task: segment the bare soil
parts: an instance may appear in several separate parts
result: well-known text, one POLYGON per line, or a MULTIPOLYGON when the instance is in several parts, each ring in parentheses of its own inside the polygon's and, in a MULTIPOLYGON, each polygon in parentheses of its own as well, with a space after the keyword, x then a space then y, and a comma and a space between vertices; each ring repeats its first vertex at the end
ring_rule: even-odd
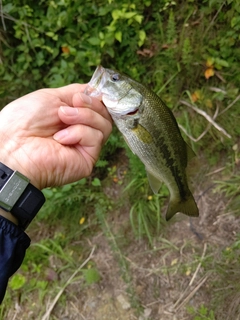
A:
MULTIPOLYGON (((118 236, 117 240, 121 252, 114 251, 112 245, 114 241, 100 229, 92 238, 79 239, 89 252, 95 247, 92 258, 101 277, 101 281, 93 285, 83 287, 81 281, 68 285, 63 292, 64 299, 60 297, 51 313, 50 318, 38 315, 36 311, 39 307, 26 310, 25 306, 12 307, 6 320, 19 319, 31 319, 88 320, 186 320, 195 319, 187 310, 187 306, 199 307, 203 305, 208 306, 212 296, 212 283, 218 276, 214 269, 206 270, 200 258, 210 259, 213 265, 221 251, 233 242, 240 231, 240 219, 230 212, 226 212, 226 199, 221 195, 214 192, 214 180, 219 178, 219 173, 211 173, 208 167, 202 166, 195 177, 195 190, 194 194, 200 210, 200 217, 192 219, 181 214, 178 215, 165 226, 161 234, 154 238, 154 248, 150 247, 146 239, 136 240, 132 233, 129 220, 129 207, 127 202, 116 211, 109 213, 107 221, 113 233, 118 236)), ((240 319, 237 310, 233 316, 226 305, 226 313, 216 315, 216 320, 233 320, 240 319)), ((114 183, 108 191, 111 196, 117 198, 122 187, 114 183)), ((52 302, 46 298, 45 303, 39 308, 48 310, 52 302)))

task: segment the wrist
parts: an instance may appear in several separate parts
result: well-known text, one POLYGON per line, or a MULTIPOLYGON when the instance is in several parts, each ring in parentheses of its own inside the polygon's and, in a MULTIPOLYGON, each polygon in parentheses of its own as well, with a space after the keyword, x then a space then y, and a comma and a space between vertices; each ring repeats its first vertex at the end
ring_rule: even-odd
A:
POLYGON ((18 219, 11 214, 10 212, 6 211, 1 208, 0 209, 0 216, 1 216, 12 222, 17 225, 18 225, 18 219))
POLYGON ((4 158, 1 157, 0 159, 0 163, 2 163, 13 170, 13 171, 17 171, 21 173, 23 175, 28 178, 32 185, 41 190, 42 189, 36 178, 30 173, 30 168, 26 169, 21 165, 19 161, 15 160, 12 156, 10 158, 9 156, 4 158))
POLYGON ((1 210, 0 214, 9 220, 20 226, 24 231, 33 219, 44 203, 45 199, 41 191, 34 186, 30 183, 28 178, 19 172, 13 170, 4 164, 0 162, 0 204, 1 210))

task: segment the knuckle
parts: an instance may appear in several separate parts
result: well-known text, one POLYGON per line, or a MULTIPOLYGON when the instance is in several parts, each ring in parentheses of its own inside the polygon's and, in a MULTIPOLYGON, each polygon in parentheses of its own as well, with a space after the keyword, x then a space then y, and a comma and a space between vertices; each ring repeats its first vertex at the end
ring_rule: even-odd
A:
POLYGON ((100 144, 102 144, 104 141, 104 135, 102 131, 98 130, 96 132, 95 139, 96 137, 96 142, 100 144))

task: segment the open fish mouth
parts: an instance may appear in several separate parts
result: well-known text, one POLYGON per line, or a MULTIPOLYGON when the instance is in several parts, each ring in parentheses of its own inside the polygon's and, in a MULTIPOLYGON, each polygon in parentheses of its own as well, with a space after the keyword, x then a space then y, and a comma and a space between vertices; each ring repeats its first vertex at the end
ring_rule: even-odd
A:
MULTIPOLYGON (((132 87, 128 85, 127 91, 122 93, 121 86, 121 81, 119 85, 114 84, 113 76, 118 75, 117 71, 109 70, 111 69, 106 69, 100 65, 96 69, 85 90, 84 93, 89 96, 96 97, 102 101, 111 115, 121 116, 126 115, 132 116, 136 114, 139 108, 139 103, 133 103, 126 98, 131 94, 132 87)), ((137 91, 136 94, 141 95, 137 93, 137 91)))
POLYGON ((96 69, 93 75, 84 92, 87 95, 94 97, 100 96, 102 93, 102 89, 107 79, 106 80, 106 75, 105 70, 100 64, 96 69))
POLYGON ((140 108, 136 108, 135 110, 127 113, 126 115, 130 115, 129 116, 137 114, 137 113, 139 109, 140 108))

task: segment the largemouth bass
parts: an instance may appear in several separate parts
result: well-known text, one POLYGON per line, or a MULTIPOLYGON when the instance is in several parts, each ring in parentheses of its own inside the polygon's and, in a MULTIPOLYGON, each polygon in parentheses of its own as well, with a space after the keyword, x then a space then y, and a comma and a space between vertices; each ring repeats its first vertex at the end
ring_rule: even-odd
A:
POLYGON ((98 66, 91 79, 85 92, 89 95, 94 96, 101 96, 102 100, 116 125, 124 137, 132 152, 138 156, 140 160, 144 163, 150 185, 154 193, 158 192, 162 181, 166 184, 170 192, 170 199, 166 215, 166 220, 171 219, 178 211, 190 216, 198 216, 199 212, 191 191, 189 189, 185 170, 187 166, 188 161, 194 154, 190 147, 186 144, 182 137, 175 118, 172 112, 156 94, 144 86, 125 75, 113 70, 103 68, 102 66, 98 66))

